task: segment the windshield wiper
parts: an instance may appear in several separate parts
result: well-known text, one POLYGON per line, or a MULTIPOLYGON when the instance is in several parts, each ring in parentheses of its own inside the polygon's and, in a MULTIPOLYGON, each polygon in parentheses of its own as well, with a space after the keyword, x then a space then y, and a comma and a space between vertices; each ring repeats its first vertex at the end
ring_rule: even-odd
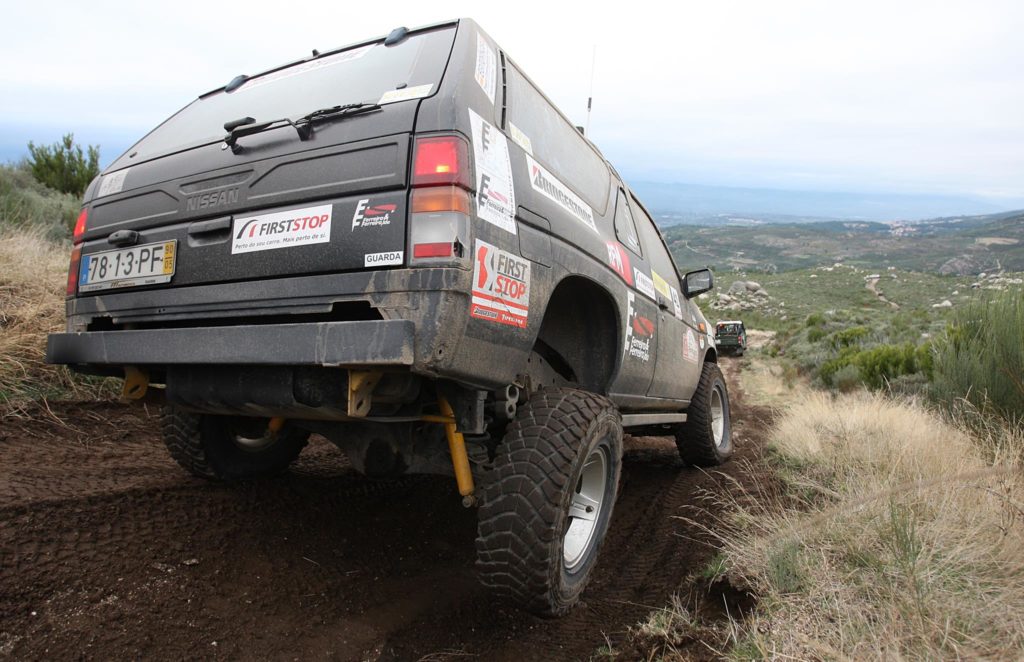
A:
POLYGON ((319 109, 311 112, 294 121, 289 118, 285 118, 257 123, 255 119, 251 117, 241 118, 224 123, 224 129, 229 133, 224 139, 225 146, 231 148, 232 152, 237 154, 242 150, 241 146, 237 144, 237 140, 242 137, 285 126, 293 127, 302 141, 308 140, 312 136, 314 124, 335 119, 339 119, 381 110, 381 105, 374 103, 353 103, 319 109))

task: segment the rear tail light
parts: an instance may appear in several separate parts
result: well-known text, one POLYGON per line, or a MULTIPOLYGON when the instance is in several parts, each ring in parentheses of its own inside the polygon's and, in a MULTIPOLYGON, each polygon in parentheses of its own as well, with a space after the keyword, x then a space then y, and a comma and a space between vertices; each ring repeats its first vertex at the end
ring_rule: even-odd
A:
POLYGON ((81 246, 77 245, 72 250, 67 282, 67 286, 66 293, 68 297, 76 296, 79 276, 79 271, 81 263, 81 246))
POLYGON ((431 136, 416 139, 410 206, 410 227, 411 265, 457 265, 469 268, 470 219, 474 212, 471 190, 471 172, 468 143, 460 136, 431 136))
POLYGON ((88 207, 83 207, 78 216, 73 231, 73 240, 74 246, 71 254, 71 258, 68 275, 66 293, 68 297, 72 297, 76 295, 79 278, 79 271, 81 262, 82 240, 87 228, 88 216, 88 207))
POLYGON ((87 208, 83 208, 80 213, 75 224, 73 232, 73 240, 75 244, 80 243, 85 232, 87 224, 88 210, 87 208))

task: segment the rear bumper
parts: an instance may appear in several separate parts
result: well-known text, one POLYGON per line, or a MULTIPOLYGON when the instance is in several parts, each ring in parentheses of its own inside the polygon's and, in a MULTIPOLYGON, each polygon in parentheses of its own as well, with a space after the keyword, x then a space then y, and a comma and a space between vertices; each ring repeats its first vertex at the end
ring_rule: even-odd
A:
POLYGON ((164 329, 110 331, 52 334, 48 338, 46 361, 57 364, 107 366, 197 364, 242 365, 385 366, 412 366, 415 360, 415 328, 412 320, 386 320, 164 329))

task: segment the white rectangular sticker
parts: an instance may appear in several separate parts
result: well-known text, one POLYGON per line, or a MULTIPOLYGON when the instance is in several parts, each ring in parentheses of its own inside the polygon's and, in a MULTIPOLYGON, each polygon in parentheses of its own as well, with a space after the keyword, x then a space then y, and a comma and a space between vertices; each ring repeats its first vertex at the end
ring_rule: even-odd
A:
POLYGON ((117 193, 122 192, 126 176, 132 168, 126 168, 102 177, 97 197, 100 197, 117 193))
POLYGON ((598 232, 594 220, 594 215, 590 206, 530 156, 526 155, 531 184, 535 190, 541 193, 562 207, 594 232, 598 232))
POLYGON ((472 300, 470 312, 471 317, 520 328, 525 328, 528 322, 530 277, 530 262, 520 257, 478 239, 475 244, 472 300))
POLYGON ((477 203, 477 216, 511 233, 516 234, 515 212, 516 206, 508 142, 504 134, 478 115, 469 108, 476 175, 477 203))
POLYGON ((320 206, 235 218, 232 231, 232 254, 245 253, 329 242, 331 233, 332 204, 320 206))
POLYGON ((510 121, 509 120, 508 125, 509 134, 512 139, 529 154, 533 155, 532 142, 529 137, 510 121))
POLYGON ((646 274, 634 266, 633 272, 636 289, 640 292, 653 300, 656 300, 656 295, 653 280, 646 274))
POLYGON ((684 358, 688 361, 696 363, 699 357, 698 342, 693 329, 687 328, 683 351, 684 358))
POLYGON ((475 75, 475 79, 493 105, 495 99, 497 75, 497 59, 494 51, 481 34, 477 34, 477 53, 475 75))
POLYGON ((292 66, 252 79, 244 83, 235 93, 252 90, 272 82, 288 78, 314 70, 343 63, 360 58, 378 44, 370 44, 361 47, 330 55, 317 58, 304 63, 292 66))
POLYGON ((373 253, 364 255, 364 267, 399 265, 403 264, 404 258, 404 251, 389 251, 391 252, 373 253))
POLYGON ((378 106, 412 99, 421 98, 428 96, 432 90, 433 84, 426 84, 418 86, 387 91, 381 97, 378 102, 378 106))
POLYGON ((674 313, 675 317, 681 320, 683 319, 683 313, 682 309, 680 296, 678 290, 674 287, 670 286, 671 292, 671 297, 674 309, 674 313))

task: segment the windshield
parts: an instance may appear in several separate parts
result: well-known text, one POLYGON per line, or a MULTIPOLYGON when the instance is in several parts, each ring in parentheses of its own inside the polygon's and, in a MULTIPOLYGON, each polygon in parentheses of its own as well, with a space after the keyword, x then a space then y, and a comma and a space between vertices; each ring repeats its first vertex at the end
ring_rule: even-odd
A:
MULTIPOLYGON (((357 102, 386 103, 382 96, 400 86, 409 93, 403 98, 420 98, 437 90, 452 46, 455 30, 454 25, 410 35, 397 45, 384 46, 382 41, 323 56, 252 78, 230 93, 219 91, 197 99, 170 118, 128 151, 138 153, 131 161, 136 162, 223 139, 226 134, 223 123, 245 117, 252 117, 261 122, 285 118, 294 120, 318 109, 357 102)), ((400 100, 404 95, 392 94, 391 99, 400 100)))
POLYGON ((728 324, 719 324, 717 327, 717 333, 720 335, 738 335, 740 332, 740 325, 734 324, 726 323, 728 324))

